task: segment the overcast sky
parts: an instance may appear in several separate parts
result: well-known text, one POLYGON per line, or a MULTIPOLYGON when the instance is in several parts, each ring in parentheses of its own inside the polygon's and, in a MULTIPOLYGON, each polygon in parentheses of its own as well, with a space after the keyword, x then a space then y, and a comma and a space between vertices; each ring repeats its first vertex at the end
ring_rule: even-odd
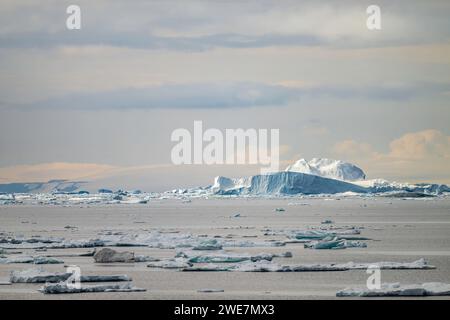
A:
POLYGON ((236 176, 257 171, 246 166, 222 167, 189 166, 175 167, 171 165, 171 131, 181 127, 192 130, 194 120, 202 120, 205 128, 279 128, 283 166, 300 158, 326 157, 346 160, 361 166, 370 178, 383 178, 401 181, 428 181, 450 183, 450 3, 446 1, 264 1, 38 1, 4 0, 0 2, 0 183, 16 181, 43 181, 55 178, 97 180, 101 183, 157 190, 183 185, 197 185, 210 182, 215 174, 228 174, 236 176), (67 30, 66 25, 66 7, 74 3, 81 7, 82 30, 67 30), (381 30, 371 31, 366 28, 366 7, 375 3, 381 7, 381 30))

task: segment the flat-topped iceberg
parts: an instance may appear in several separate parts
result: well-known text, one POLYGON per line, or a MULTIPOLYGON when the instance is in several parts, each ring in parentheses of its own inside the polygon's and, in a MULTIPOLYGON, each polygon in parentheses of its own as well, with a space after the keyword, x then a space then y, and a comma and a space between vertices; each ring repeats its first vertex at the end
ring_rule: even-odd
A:
POLYGON ((280 195, 307 194, 332 194, 349 192, 362 193, 366 193, 369 191, 367 188, 343 181, 318 176, 309 174, 286 171, 254 176, 247 178, 231 179, 223 177, 216 177, 214 184, 211 189, 214 194, 223 195, 255 195, 276 194, 280 195))

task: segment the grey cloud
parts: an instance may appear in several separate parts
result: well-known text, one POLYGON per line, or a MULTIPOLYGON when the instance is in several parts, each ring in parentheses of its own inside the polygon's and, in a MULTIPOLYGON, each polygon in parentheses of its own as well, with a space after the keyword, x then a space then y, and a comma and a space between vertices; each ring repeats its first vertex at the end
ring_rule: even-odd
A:
POLYGON ((140 88, 124 88, 112 91, 72 94, 51 98, 26 105, 15 106, 25 108, 48 108, 94 110, 99 109, 158 109, 162 108, 185 109, 206 109, 239 108, 274 106, 283 106, 292 103, 302 104, 302 102, 319 101, 323 99, 331 98, 336 100, 365 99, 372 101, 405 101, 413 98, 444 94, 450 90, 450 84, 425 83, 402 85, 364 86, 334 86, 326 85, 310 87, 291 87, 261 83, 237 82, 225 84, 221 83, 169 84, 140 88))
POLYGON ((82 8, 82 30, 70 31, 65 29, 65 8, 70 2, 48 1, 43 3, 17 6, 4 4, 5 8, 0 15, 0 19, 5 27, 0 34, 0 47, 7 48, 13 47, 23 48, 36 47, 43 48, 68 45, 77 46, 101 44, 122 47, 192 51, 206 50, 219 47, 232 48, 247 48, 277 46, 304 46, 367 47, 422 44, 446 41, 450 40, 450 21, 448 17, 450 6, 443 1, 427 1, 425 5, 419 1, 381 1, 377 4, 382 7, 382 22, 383 28, 380 32, 370 33, 365 26, 365 8, 371 3, 367 1, 324 2, 319 4, 313 1, 232 1, 224 3, 213 1, 190 1, 188 6, 182 2, 171 1, 167 2, 142 1, 128 2, 119 1, 97 2, 79 1, 82 8))

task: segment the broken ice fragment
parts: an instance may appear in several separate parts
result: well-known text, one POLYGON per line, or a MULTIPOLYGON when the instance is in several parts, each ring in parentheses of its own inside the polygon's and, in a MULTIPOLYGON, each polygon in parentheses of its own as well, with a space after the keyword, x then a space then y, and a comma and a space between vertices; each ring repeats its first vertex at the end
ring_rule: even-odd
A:
POLYGON ((222 289, 198 289, 200 290, 196 290, 200 293, 217 293, 224 292, 224 290, 222 289))
POLYGON ((329 237, 319 241, 313 241, 309 243, 305 243, 304 246, 305 248, 316 249, 341 249, 357 247, 367 247, 367 244, 357 241, 350 241, 342 239, 335 237, 333 238, 329 237))
POLYGON ((222 252, 211 254, 198 254, 194 252, 180 252, 175 256, 185 258, 191 263, 236 263, 246 261, 250 261, 257 262, 255 261, 265 260, 270 261, 276 257, 292 257, 292 252, 286 252, 281 254, 277 254, 261 253, 256 255, 244 254, 238 254, 232 253, 222 252))
POLYGON ((193 250, 220 250, 222 249, 222 245, 215 239, 207 239, 209 240, 204 240, 200 242, 195 246, 194 245, 193 250))
POLYGON ((160 261, 160 259, 148 256, 142 255, 135 255, 134 258, 134 262, 153 262, 160 261))
POLYGON ((52 273, 39 269, 29 269, 22 271, 12 271, 10 275, 10 279, 11 283, 36 283, 55 282, 66 281, 73 273, 52 273))
POLYGON ((176 258, 174 259, 168 259, 160 261, 154 262, 148 264, 147 267, 153 268, 174 269, 179 269, 186 268, 192 266, 192 263, 189 263, 186 259, 182 258, 176 258))
POLYGON ((64 261, 50 257, 38 256, 34 257, 30 256, 23 256, 19 257, 5 258, 0 258, 0 264, 10 264, 21 263, 40 264, 60 264, 64 263, 64 261))
POLYGON ((130 277, 126 275, 83 275, 81 276, 80 277, 80 282, 115 282, 128 281, 132 281, 131 277, 130 277))
POLYGON ((427 264, 427 262, 423 259, 412 262, 384 262, 362 263, 358 263, 350 262, 342 264, 329 263, 315 264, 280 265, 272 262, 261 260, 263 261, 253 262, 247 261, 226 266, 214 264, 201 265, 183 268, 182 271, 225 271, 248 272, 312 272, 335 271, 346 271, 351 270, 366 269, 370 266, 376 265, 381 269, 412 270, 410 269, 435 269, 435 267, 427 264))
POLYGON ((361 287, 347 288, 336 293, 336 297, 370 297, 393 296, 450 296, 450 284, 437 282, 428 282, 430 283, 416 284, 402 285, 399 283, 383 283, 380 289, 369 290, 367 287, 361 287))
MULTIPOLYGON (((13 283, 34 283, 57 282, 66 281, 73 273, 53 273, 45 271, 41 269, 27 269, 29 270, 17 271, 12 271, 10 275, 10 281, 13 283)), ((129 276, 125 275, 81 275, 80 278, 80 282, 106 282, 129 281, 133 280, 129 276)))
POLYGON ((98 292, 142 292, 147 290, 145 289, 135 287, 130 283, 123 284, 105 285, 82 286, 78 288, 72 286, 65 282, 60 282, 55 284, 48 283, 43 286, 39 291, 43 292, 45 294, 52 294, 75 293, 98 292))
POLYGON ((132 252, 119 252, 115 250, 108 248, 103 248, 95 253, 93 257, 96 263, 105 263, 126 262, 133 262, 134 260, 134 253, 132 252))

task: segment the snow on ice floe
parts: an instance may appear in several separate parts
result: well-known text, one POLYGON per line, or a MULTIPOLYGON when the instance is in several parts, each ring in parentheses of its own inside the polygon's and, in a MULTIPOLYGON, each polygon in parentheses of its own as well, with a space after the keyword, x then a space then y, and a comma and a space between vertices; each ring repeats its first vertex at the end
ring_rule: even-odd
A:
POLYGON ((359 287, 347 288, 337 292, 336 297, 384 297, 407 296, 450 296, 450 284, 438 282, 427 282, 429 283, 415 284, 409 284, 403 285, 399 283, 382 283, 380 289, 374 289, 370 290, 365 287, 359 287))

